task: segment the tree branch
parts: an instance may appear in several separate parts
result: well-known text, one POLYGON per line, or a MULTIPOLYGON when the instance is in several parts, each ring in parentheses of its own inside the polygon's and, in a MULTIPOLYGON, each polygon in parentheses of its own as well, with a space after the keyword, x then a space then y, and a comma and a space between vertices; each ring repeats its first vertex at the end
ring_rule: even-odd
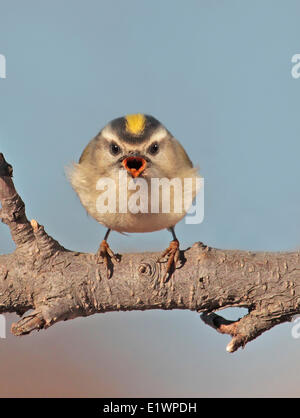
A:
POLYGON ((300 313, 300 271, 299 252, 256 252, 214 249, 199 242, 181 253, 182 267, 175 270, 170 279, 166 283, 163 279, 166 267, 165 263, 157 263, 158 253, 144 253, 122 254, 120 263, 114 264, 112 277, 107 279, 104 265, 96 263, 96 257, 92 254, 73 252, 66 249, 46 233, 43 227, 33 220, 29 223, 25 213, 25 205, 15 189, 12 178, 12 168, 0 153, 0 200, 2 207, 0 215, 3 222, 7 224, 16 245, 15 251, 11 254, 0 255, 0 313, 13 312, 24 316, 12 326, 12 334, 23 335, 42 328, 46 328, 60 321, 103 312, 155 309, 185 309, 202 312, 201 319, 219 332, 232 336, 232 340, 227 346, 227 351, 233 352, 277 324, 291 320, 294 315, 300 313), (228 307, 241 307, 248 308, 249 313, 237 321, 228 321, 213 312, 228 307))

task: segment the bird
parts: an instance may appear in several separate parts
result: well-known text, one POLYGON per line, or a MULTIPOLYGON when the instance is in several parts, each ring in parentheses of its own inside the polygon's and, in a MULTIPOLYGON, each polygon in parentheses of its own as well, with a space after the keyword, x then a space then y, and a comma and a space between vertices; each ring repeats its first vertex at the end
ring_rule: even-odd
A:
POLYGON ((191 204, 197 193, 195 182, 199 175, 183 146, 157 118, 147 114, 137 113, 123 116, 112 120, 87 144, 82 153, 78 163, 73 163, 69 166, 67 174, 71 184, 88 214, 101 224, 108 228, 96 254, 97 262, 105 264, 108 278, 110 277, 109 267, 119 260, 107 243, 111 230, 121 233, 146 233, 166 229, 172 234, 172 240, 168 248, 158 257, 157 262, 166 262, 166 270, 163 276, 164 282, 168 279, 178 266, 180 255, 179 242, 174 229, 176 224, 185 216, 188 209, 181 198, 190 195, 191 204), (158 185, 156 197, 158 201, 154 202, 154 185, 158 185), (184 184, 185 178, 192 179, 190 183, 184 184), (165 194, 162 187, 165 184, 167 189, 165 194), (162 179, 166 179, 166 183, 158 183, 162 179), (110 205, 103 205, 110 200, 110 205), (180 188, 175 186, 180 183, 180 188))

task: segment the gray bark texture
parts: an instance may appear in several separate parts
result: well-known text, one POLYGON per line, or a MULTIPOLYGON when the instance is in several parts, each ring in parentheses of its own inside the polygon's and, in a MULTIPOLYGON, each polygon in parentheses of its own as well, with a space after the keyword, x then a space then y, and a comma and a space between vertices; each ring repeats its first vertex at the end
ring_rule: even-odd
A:
POLYGON ((292 320, 293 316, 300 313, 300 265, 299 252, 257 252, 215 249, 198 242, 181 253, 182 266, 174 271, 167 281, 163 279, 167 263, 157 263, 160 253, 136 253, 120 255, 120 262, 110 266, 112 270, 111 278, 107 279, 105 266, 98 263, 94 254, 80 253, 67 250, 45 232, 44 228, 36 220, 28 221, 25 212, 25 205, 15 189, 12 177, 12 168, 5 160, 4 156, 0 153, 0 197, 1 207, 0 218, 9 228, 16 248, 13 253, 0 255, 0 313, 15 312, 21 316, 20 320, 12 325, 12 333, 17 336, 27 334, 34 330, 45 329, 59 321, 106 312, 154 309, 186 309, 199 312, 203 321, 221 333, 229 334, 232 338, 226 349, 233 352, 277 324, 292 320), (248 309, 248 314, 236 321, 229 321, 213 312, 228 307, 242 307, 248 309))

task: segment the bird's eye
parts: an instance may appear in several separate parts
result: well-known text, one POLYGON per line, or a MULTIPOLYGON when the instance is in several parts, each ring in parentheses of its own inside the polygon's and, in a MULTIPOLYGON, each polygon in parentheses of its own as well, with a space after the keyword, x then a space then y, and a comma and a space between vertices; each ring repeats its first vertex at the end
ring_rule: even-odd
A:
POLYGON ((159 145, 156 143, 154 143, 149 147, 148 152, 153 155, 157 154, 159 150, 159 145))
POLYGON ((121 150, 119 146, 115 143, 114 142, 110 144, 110 150, 113 155, 117 155, 119 154, 121 150))

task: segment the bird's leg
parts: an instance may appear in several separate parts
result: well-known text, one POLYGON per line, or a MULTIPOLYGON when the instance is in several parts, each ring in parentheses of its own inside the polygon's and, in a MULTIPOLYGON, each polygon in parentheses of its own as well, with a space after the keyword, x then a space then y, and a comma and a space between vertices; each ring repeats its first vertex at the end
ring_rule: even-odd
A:
POLYGON ((108 278, 110 278, 112 272, 113 266, 111 260, 118 262, 119 260, 110 248, 107 242, 108 237, 111 230, 109 229, 108 229, 102 241, 96 254, 96 258, 98 263, 104 263, 106 269, 107 277, 108 278))
POLYGON ((170 243, 169 247, 162 253, 158 260, 158 262, 162 262, 164 258, 167 258, 167 265, 165 274, 163 278, 163 281, 167 281, 166 280, 168 276, 170 277, 172 273, 175 269, 177 265, 179 258, 180 253, 179 250, 179 242, 175 234, 174 228, 172 227, 167 229, 172 233, 173 239, 170 243))

